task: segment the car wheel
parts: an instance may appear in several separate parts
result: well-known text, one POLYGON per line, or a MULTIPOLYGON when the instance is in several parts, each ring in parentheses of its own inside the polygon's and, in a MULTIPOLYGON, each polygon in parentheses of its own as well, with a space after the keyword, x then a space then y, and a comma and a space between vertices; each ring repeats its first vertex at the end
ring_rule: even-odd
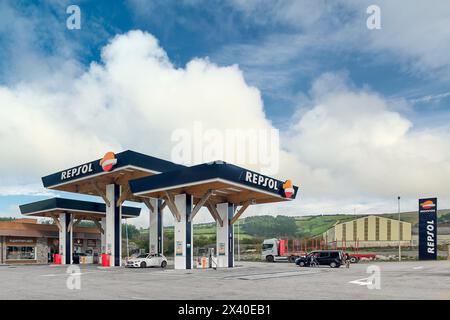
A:
POLYGON ((269 262, 274 262, 274 257, 271 255, 270 255, 266 257, 266 261, 269 262))
POLYGON ((299 263, 300 268, 301 267, 305 267, 305 263, 306 262, 302 261, 300 262, 299 263))
POLYGON ((295 261, 295 257, 294 256, 290 256, 288 259, 288 260, 290 263, 294 263, 295 261))
POLYGON ((167 266, 167 262, 166 261, 162 261, 161 266, 161 268, 165 268, 167 266))
POLYGON ((337 263, 335 262, 331 262, 330 265, 331 268, 336 268, 337 267, 337 263))
POLYGON ((351 257, 350 260, 351 263, 356 263, 360 260, 356 257, 351 257))
POLYGON ((145 262, 141 262, 140 267, 141 268, 146 268, 147 266, 145 262))

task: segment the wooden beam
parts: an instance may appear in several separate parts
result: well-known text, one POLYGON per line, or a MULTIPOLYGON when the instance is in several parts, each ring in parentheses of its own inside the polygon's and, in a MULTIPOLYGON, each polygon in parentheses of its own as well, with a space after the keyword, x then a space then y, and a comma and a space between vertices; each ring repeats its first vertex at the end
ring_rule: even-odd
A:
POLYGON ((118 200, 117 199, 116 205, 117 207, 121 206, 126 199, 130 193, 130 188, 128 184, 127 184, 125 188, 124 192, 122 192, 118 200))
POLYGON ((213 190, 210 189, 203 195, 199 202, 197 202, 190 215, 188 220, 190 223, 201 208, 213 193, 213 190))
POLYGON ((230 221, 230 224, 234 224, 237 220, 249 206, 252 202, 252 200, 249 200, 244 203, 238 211, 233 217, 230 221))
POLYGON ((97 220, 92 220, 95 224, 98 229, 99 229, 102 234, 104 234, 104 230, 101 225, 97 220))
POLYGON ((82 220, 75 220, 75 217, 72 217, 68 227, 68 232, 72 231, 73 227, 75 223, 75 221, 77 222, 82 220))
POLYGON ((161 212, 167 205, 167 204, 165 200, 162 204, 160 210, 161 208, 161 212))
POLYGON ((74 229, 77 225, 78 227, 78 224, 83 220, 87 220, 83 217, 80 218, 73 224, 72 229, 74 229))
POLYGON ((223 227, 223 221, 220 216, 214 204, 213 204, 209 201, 206 202, 207 206, 207 207, 210 213, 213 217, 216 222, 218 222, 221 227, 223 227))
POLYGON ((55 215, 51 215, 51 216, 53 219, 55 223, 60 231, 62 230, 62 227, 60 222, 57 216, 55 215))
POLYGON ((106 194, 106 193, 102 191, 94 181, 91 181, 91 184, 94 189, 98 194, 98 195, 102 197, 106 205, 109 207, 111 206, 110 201, 107 199, 106 194))
POLYGON ((148 198, 143 198, 143 201, 144 203, 147 207, 152 213, 155 212, 155 209, 148 198))
POLYGON ((181 216, 176 205, 172 196, 165 191, 165 194, 166 202, 175 219, 179 222, 181 221, 181 216))

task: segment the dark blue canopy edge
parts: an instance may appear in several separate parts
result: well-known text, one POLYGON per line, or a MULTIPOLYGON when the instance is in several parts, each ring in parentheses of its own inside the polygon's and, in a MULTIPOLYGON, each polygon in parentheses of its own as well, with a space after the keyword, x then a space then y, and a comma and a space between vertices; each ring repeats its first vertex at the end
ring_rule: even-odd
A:
MULTIPOLYGON (((128 150, 116 154, 117 163, 114 165, 113 169, 108 172, 113 172, 118 169, 128 166, 132 166, 156 172, 158 173, 185 168, 185 166, 136 152, 128 150)), ((42 180, 44 187, 49 188, 64 183, 99 174, 105 173, 100 164, 100 159, 83 164, 42 177, 42 180), (62 174, 73 169, 77 174, 68 178, 62 179, 62 174), (82 168, 90 168, 83 173, 82 168)))
MULTIPOLYGON (((203 181, 219 179, 227 181, 231 183, 245 186, 274 194, 281 197, 285 197, 283 186, 284 182, 279 180, 262 175, 250 170, 220 161, 213 162, 184 168, 180 170, 176 170, 142 178, 132 180, 128 181, 133 194, 137 195, 157 190, 174 188, 181 185, 186 185, 199 183, 203 181), (251 182, 246 180, 247 174, 251 174, 252 180, 256 175, 256 181, 263 180, 261 184, 251 182), (266 185, 270 179, 275 188, 270 188, 266 185)), ((298 186, 293 186, 294 193, 291 199, 295 198, 298 190, 298 186)))
MULTIPOLYGON (((70 211, 81 211, 91 213, 102 214, 104 215, 106 211, 106 206, 104 203, 100 203, 87 201, 68 199, 67 198, 56 198, 58 197, 44 200, 22 205, 19 206, 20 210, 23 215, 29 215, 40 212, 52 211, 56 210, 67 211, 70 213, 70 211)), ((141 209, 133 207, 126 206, 122 206, 122 216, 131 218, 139 216, 141 209)))

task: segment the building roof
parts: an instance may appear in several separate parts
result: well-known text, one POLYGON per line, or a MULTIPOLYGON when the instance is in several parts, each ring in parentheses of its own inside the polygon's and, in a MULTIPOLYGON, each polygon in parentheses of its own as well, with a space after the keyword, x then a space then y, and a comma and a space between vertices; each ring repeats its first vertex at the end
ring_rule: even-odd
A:
MULTIPOLYGON (((85 163, 42 177, 42 181, 45 188, 76 193, 103 196, 101 190, 105 190, 105 185, 114 183, 122 186, 123 192, 127 191, 129 180, 139 178, 182 168, 184 168, 184 166, 168 161, 157 158, 133 151, 128 150, 115 154, 111 152, 116 162, 110 168, 106 169, 102 167, 101 162, 104 158, 85 163)), ((128 194, 125 200, 137 201, 140 202, 140 199, 133 198, 132 194, 128 194)))
MULTIPOLYGON (((43 237, 58 238, 58 227, 54 224, 42 224, 17 221, 21 219, 16 220, 8 221, 0 221, 0 236, 27 237, 43 237)), ((98 238, 100 232, 97 228, 93 227, 83 227, 76 226, 74 229, 74 237, 79 238, 90 238, 88 239, 98 238)))
MULTIPOLYGON (((106 209, 106 205, 102 203, 61 198, 56 197, 19 206, 21 213, 26 216, 34 216, 47 217, 64 212, 70 213, 76 216, 86 216, 101 218, 105 216, 106 209)), ((122 216, 125 218, 129 218, 138 217, 141 209, 127 206, 122 206, 122 216)))
MULTIPOLYGON (((351 223, 354 221, 370 217, 376 217, 389 220, 398 221, 397 219, 393 219, 388 217, 385 217, 377 215, 365 215, 354 219, 336 223, 326 231, 325 232, 325 233, 339 225, 345 224, 347 223, 351 223)), ((410 222, 406 221, 402 221, 400 222, 412 225, 410 222)))
POLYGON ((230 202, 236 204, 241 204, 247 201, 252 201, 252 203, 267 203, 292 200, 297 196, 298 186, 292 186, 292 195, 289 199, 283 186, 285 182, 259 174, 253 171, 227 163, 219 161, 188 167, 159 174, 129 181, 130 186, 132 193, 136 196, 140 196, 156 198, 160 198, 164 197, 166 192, 173 194, 188 193, 199 199, 210 190, 214 190, 211 199, 212 203, 230 202))

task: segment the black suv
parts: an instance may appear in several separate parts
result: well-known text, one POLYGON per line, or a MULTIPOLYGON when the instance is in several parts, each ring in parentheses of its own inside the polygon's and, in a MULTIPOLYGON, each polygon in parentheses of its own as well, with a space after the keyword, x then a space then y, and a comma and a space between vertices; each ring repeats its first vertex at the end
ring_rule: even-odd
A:
POLYGON ((339 268, 344 262, 344 253, 340 250, 322 250, 320 251, 316 251, 310 252, 307 256, 299 258, 295 260, 296 265, 301 267, 310 266, 316 263, 319 265, 328 265, 332 268, 339 268))

